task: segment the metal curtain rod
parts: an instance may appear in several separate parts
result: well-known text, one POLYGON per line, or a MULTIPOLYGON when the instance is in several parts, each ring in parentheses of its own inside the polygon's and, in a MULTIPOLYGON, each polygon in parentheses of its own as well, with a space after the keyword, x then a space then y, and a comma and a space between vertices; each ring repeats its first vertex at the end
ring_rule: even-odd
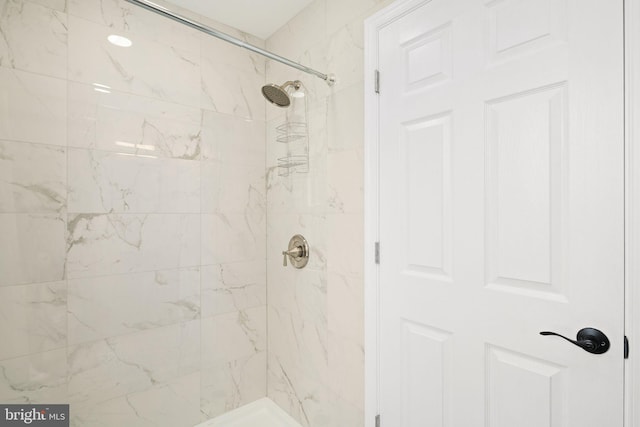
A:
POLYGON ((302 71, 316 76, 326 81, 328 85, 332 86, 336 81, 335 76, 331 74, 327 75, 308 67, 243 41, 225 33, 216 30, 203 24, 171 11, 166 8, 148 0, 125 0, 128 2, 166 17, 205 33, 235 45, 241 47, 302 71))

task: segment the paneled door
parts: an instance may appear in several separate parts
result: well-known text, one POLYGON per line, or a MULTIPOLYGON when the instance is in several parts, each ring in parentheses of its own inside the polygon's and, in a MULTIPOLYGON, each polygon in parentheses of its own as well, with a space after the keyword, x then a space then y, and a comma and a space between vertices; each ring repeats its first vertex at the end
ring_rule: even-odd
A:
POLYGON ((382 427, 622 427, 623 421, 624 186, 623 0, 428 0, 381 28, 378 33, 379 111, 379 406, 382 427), (578 331, 586 327, 600 329, 610 340, 609 350, 596 355, 557 336, 542 336, 541 331, 555 332, 575 340, 578 331))

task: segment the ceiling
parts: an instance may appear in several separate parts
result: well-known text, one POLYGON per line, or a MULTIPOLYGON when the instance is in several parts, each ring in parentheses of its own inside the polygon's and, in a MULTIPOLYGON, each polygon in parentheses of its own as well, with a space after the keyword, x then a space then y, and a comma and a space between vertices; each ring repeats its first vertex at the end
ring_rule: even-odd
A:
POLYGON ((169 2, 233 27, 265 40, 286 23, 314 0, 192 0, 169 0, 169 2))

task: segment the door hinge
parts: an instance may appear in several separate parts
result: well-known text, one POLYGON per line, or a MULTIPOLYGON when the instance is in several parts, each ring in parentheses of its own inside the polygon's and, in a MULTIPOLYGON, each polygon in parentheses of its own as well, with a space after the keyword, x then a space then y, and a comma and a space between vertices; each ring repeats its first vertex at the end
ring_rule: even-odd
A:
POLYGON ((380 92, 380 74, 379 70, 375 70, 374 73, 374 87, 375 93, 379 94, 380 92))
POLYGON ((378 415, 380 414, 376 415, 375 420, 375 427, 379 427, 381 426, 380 421, 380 415, 378 415))
POLYGON ((375 262, 376 264, 380 264, 380 244, 379 242, 375 242, 375 262))
POLYGON ((629 357, 629 342, 627 336, 625 336, 624 339, 624 359, 628 359, 629 357))

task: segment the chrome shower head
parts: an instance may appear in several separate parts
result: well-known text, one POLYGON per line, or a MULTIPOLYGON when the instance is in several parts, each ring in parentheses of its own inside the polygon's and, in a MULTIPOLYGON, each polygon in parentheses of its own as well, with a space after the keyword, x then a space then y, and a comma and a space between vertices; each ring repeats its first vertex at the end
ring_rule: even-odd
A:
POLYGON ((273 104, 280 107, 288 107, 291 103, 290 97, 287 91, 287 87, 293 87, 295 91, 300 89, 302 85, 301 81, 295 80, 297 81, 289 81, 280 86, 271 83, 266 85, 262 87, 262 93, 265 98, 266 99, 273 104))

